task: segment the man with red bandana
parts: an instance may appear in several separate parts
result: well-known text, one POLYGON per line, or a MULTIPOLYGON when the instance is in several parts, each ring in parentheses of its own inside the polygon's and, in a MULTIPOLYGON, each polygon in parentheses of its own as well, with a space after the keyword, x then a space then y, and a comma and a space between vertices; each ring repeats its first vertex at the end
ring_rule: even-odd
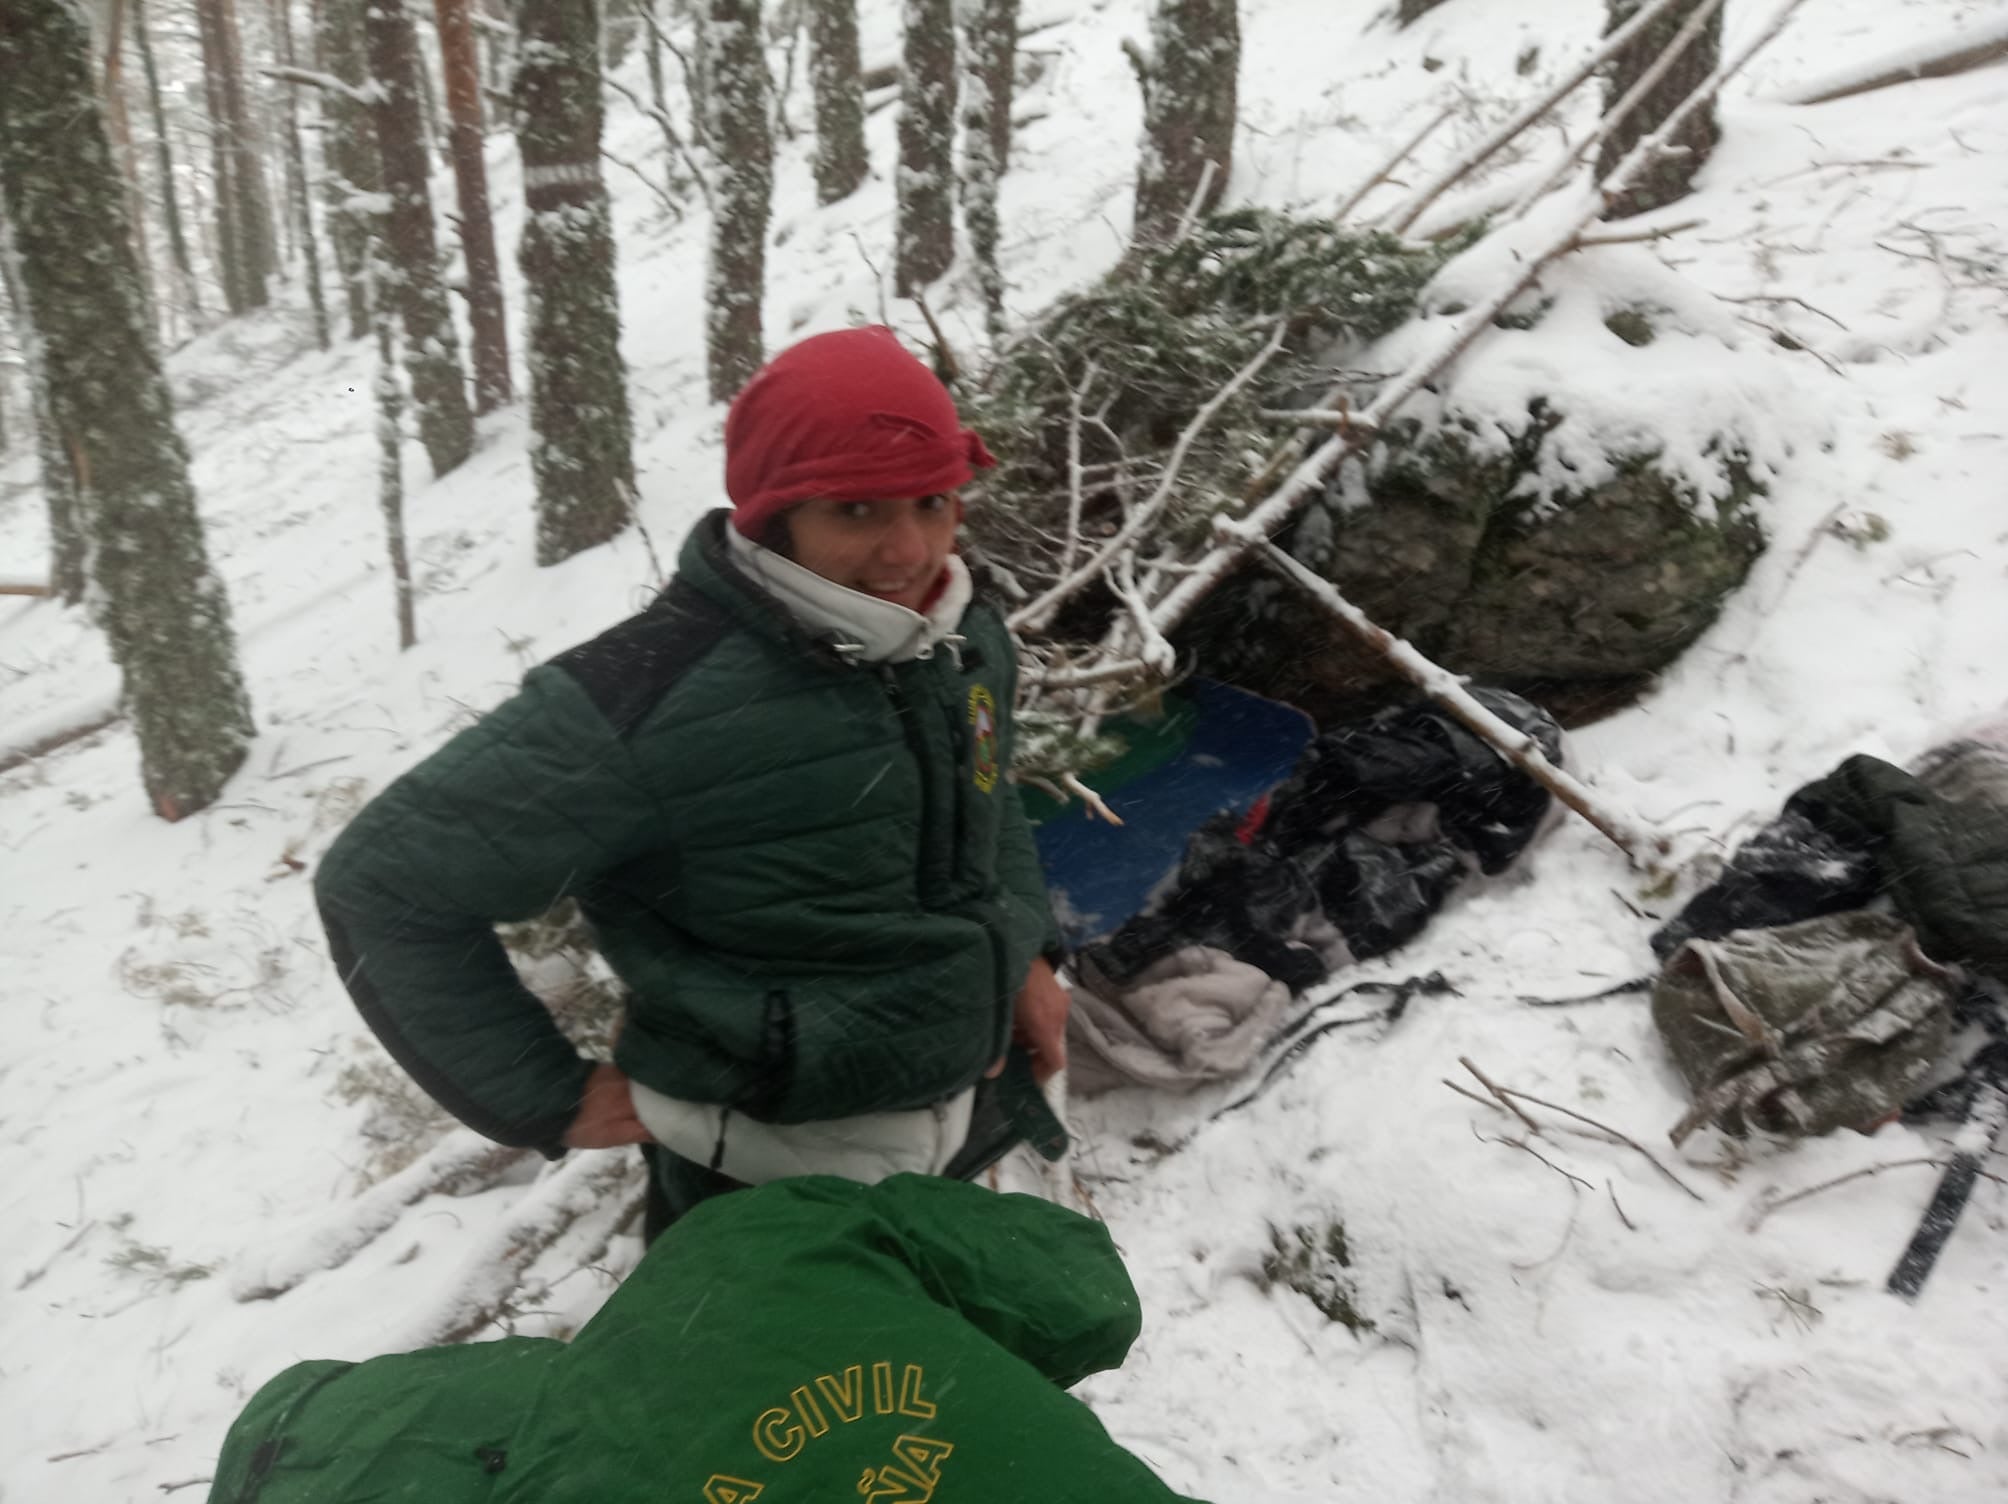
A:
POLYGON ((1008 779, 1017 670, 1009 637, 954 552, 962 485, 993 460, 938 380, 883 327, 816 335, 775 357, 734 400, 725 428, 728 510, 710 513, 682 546, 677 576, 650 608, 526 675, 522 691, 387 788, 340 836, 316 875, 316 893, 337 967, 364 1017, 392 1054, 446 1109, 494 1140, 546 1151, 641 1144, 652 1168, 650 1234, 708 1194, 801 1173, 873 1182, 902 1171, 971 1176, 1028 1132, 1058 1152, 1036 1087, 1064 1064, 1066 995, 1053 974, 1059 946, 1025 818, 1008 779), (515 975, 493 926, 537 915, 563 896, 576 898, 630 998, 613 1063, 583 1059, 515 975))

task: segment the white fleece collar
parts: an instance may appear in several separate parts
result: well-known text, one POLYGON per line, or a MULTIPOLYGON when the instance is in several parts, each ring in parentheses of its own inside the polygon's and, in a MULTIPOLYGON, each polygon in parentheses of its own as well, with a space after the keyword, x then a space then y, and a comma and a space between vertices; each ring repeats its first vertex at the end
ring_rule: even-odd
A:
POLYGON ((931 655, 938 644, 961 645, 956 631, 974 591, 968 570, 957 555, 946 560, 946 585, 926 614, 836 584, 749 539, 728 523, 724 529, 734 561, 811 636, 837 638, 840 652, 866 663, 897 663, 931 655))

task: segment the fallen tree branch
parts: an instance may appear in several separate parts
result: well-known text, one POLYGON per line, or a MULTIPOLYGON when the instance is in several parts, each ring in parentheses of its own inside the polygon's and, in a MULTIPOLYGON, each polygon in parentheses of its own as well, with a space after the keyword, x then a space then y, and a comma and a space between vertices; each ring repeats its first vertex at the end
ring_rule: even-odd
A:
POLYGON ((1684 1182, 1641 1143, 1627 1134, 1576 1110, 1523 1091, 1496 1083, 1486 1076, 1465 1056, 1459 1061, 1478 1078, 1492 1096, 1489 1100, 1448 1079, 1443 1079, 1442 1084, 1482 1105, 1503 1108, 1512 1112, 1538 1134, 1542 1131, 1514 1100, 1529 1102, 1585 1125, 1610 1141, 1633 1149, 1646 1159, 1659 1174, 1694 1201, 1705 1204, 1705 1198, 1684 1182))
POLYGON ((1531 1134, 1540 1135, 1542 1129, 1527 1113, 1512 1102, 1506 1093, 1467 1056, 1460 1056, 1459 1061, 1479 1082, 1499 1105, 1516 1117, 1523 1123, 1531 1134))
POLYGON ((407 1208, 431 1195, 463 1195, 492 1185, 501 1174, 532 1151, 495 1144, 468 1129, 456 1129, 410 1165, 329 1213, 305 1230, 291 1233, 278 1245, 240 1255, 230 1278, 230 1294, 240 1302, 274 1298, 292 1289, 314 1274, 341 1266, 395 1225, 407 1208))
POLYGON ((1579 815, 1626 853, 1635 865, 1648 865, 1671 849, 1668 838, 1643 826, 1638 819, 1609 809, 1593 789, 1551 762, 1533 737, 1499 718, 1464 689, 1462 680, 1423 655, 1411 644, 1375 624, 1340 594, 1335 586, 1265 539, 1256 547, 1261 560, 1305 595, 1492 748, 1506 761, 1579 815))
POLYGON ((1873 71, 1832 76, 1781 97, 1781 103, 1804 106, 1829 102, 1917 80, 1953 76, 2008 56, 2008 17, 1979 24, 1979 35, 1971 24, 1956 35, 1937 38, 1905 52, 1898 59, 1873 65, 1873 71))
MULTIPOLYGON (((1919 1156, 1910 1158, 1883 1162, 1850 1172, 1785 1195, 1766 1200, 1753 1212, 1746 1225, 1750 1231, 1756 1231, 1772 1214, 1786 1206, 1854 1181, 1874 1176, 1889 1170, 1925 1166, 1947 1168, 1954 1162, 1949 1158, 1940 1156, 1919 1156)), ((2008 1179, 1985 1171, 1977 1171, 1979 1176, 1999 1184, 2008 1185, 2008 1179)))
POLYGON ((1379 226, 1394 235, 1406 232, 1439 197, 1543 117, 1608 60, 1623 50, 1646 29, 1681 0, 1651 0, 1618 28, 1607 35, 1601 45, 1565 75, 1555 85, 1439 173, 1385 219, 1379 226))
POLYGON ((108 710, 97 712, 78 722, 51 732, 23 746, 0 750, 0 773, 6 773, 112 726, 124 719, 124 710, 115 707, 108 710))
POLYGON ((1365 199, 1372 190, 1387 180, 1453 112, 1452 106, 1445 105, 1370 176, 1340 203, 1330 216, 1335 223, 1343 223, 1348 215, 1365 199))
POLYGON ((51 584, 41 581, 0 578, 0 596, 42 598, 53 596, 55 592, 51 584))
POLYGON ((259 69, 262 75, 276 80, 314 88, 340 95, 353 103, 367 107, 376 104, 375 96, 366 88, 352 84, 334 75, 291 66, 269 66, 259 69))

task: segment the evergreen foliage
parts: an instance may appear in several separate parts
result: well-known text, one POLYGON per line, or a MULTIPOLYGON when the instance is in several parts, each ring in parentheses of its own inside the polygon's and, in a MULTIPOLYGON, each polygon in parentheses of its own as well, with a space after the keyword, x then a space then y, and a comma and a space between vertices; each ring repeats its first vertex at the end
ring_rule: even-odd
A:
POLYGON ((463 463, 472 448, 473 428, 458 351, 458 338, 438 267, 419 79, 419 60, 414 26, 399 0, 363 0, 362 41, 375 96, 371 111, 389 206, 382 223, 383 269, 379 287, 397 300, 405 332, 405 360, 420 436, 437 477, 463 463))
POLYGON ((857 0, 810 0, 808 11, 811 45, 811 74, 816 136, 814 170, 820 204, 837 202, 857 189, 868 175, 869 163, 864 136, 864 97, 858 39, 857 0))
POLYGON ((94 611, 124 676, 124 696, 139 741, 144 785, 158 814, 176 820, 210 804, 245 756, 254 728, 238 665, 227 597, 208 563, 185 447, 175 427, 154 327, 127 231, 122 179, 111 156, 97 101, 87 24, 68 0, 8 0, 6 24, 0 27, 0 190, 17 249, 26 308, 40 344, 51 421, 75 480, 89 545, 94 611))
POLYGON ((1233 138, 1237 120, 1240 47, 1237 0, 1159 0, 1151 20, 1151 49, 1148 59, 1130 53, 1144 94, 1144 132, 1139 166, 1132 240, 1139 247, 1159 245, 1173 238, 1198 194, 1197 213, 1209 212, 1225 192, 1232 167, 1233 138))
POLYGON ((765 241, 771 211, 772 146, 759 0, 701 0, 708 8, 703 29, 709 140, 717 163, 712 182, 713 221, 708 278, 707 356, 710 398, 716 402, 730 401, 765 359, 762 314, 765 286, 765 241))
POLYGON ((1276 428, 1257 416, 1280 389, 1324 380, 1338 341, 1365 342, 1409 318, 1422 287, 1457 246, 1415 247, 1394 237, 1250 209, 1200 221, 1183 242, 1123 265, 1090 290, 1063 299, 1001 356, 966 403, 970 421, 1001 459, 981 481, 985 504, 970 510, 969 525, 983 559, 1007 568, 1030 591, 1057 580, 1065 539, 1074 393, 1081 397, 1080 460, 1085 472, 1083 531, 1093 537, 1156 484, 1169 450, 1198 411, 1259 351, 1280 319, 1289 323, 1284 360, 1268 378, 1227 403, 1192 449, 1158 536, 1188 543, 1203 537, 1215 512, 1238 500, 1276 440, 1276 428))
MULTIPOLYGON (((1719 65, 1723 10, 1719 7, 1694 41, 1602 145, 1596 170, 1600 179, 1612 172, 1641 138, 1653 132, 1719 65)), ((1690 115, 1668 144, 1673 150, 1645 166, 1630 188, 1609 207, 1606 218, 1625 218, 1671 204, 1686 196, 1720 136, 1713 99, 1690 115)), ((1675 6, 1650 25, 1614 58, 1605 79, 1605 109, 1627 92, 1664 51, 1692 13, 1698 0, 1675 6)), ((1629 21, 1645 0, 1608 0, 1607 35, 1629 21)))
POLYGON ((911 295, 946 273, 954 257, 954 181, 953 150, 956 115, 956 42, 953 0, 904 0, 904 48, 901 73, 901 112, 898 127, 899 159, 896 183, 896 219, 895 290, 902 296, 911 295))
POLYGON ((632 431, 624 368, 619 351, 620 319, 610 205, 598 168, 602 124, 601 55, 595 0, 546 0, 523 11, 522 48, 514 89, 527 211, 519 259, 527 283, 533 468, 537 491, 537 562, 552 565, 611 538, 627 524, 633 501, 632 431))

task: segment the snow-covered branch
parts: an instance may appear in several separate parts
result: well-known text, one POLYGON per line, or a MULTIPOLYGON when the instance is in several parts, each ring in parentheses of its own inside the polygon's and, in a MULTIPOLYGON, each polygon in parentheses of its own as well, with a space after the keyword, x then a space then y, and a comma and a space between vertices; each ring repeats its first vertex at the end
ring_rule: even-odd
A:
POLYGON ((263 75, 276 80, 315 88, 339 95, 358 105, 368 107, 375 105, 376 97, 368 88, 351 84, 334 75, 292 66, 269 66, 260 70, 263 75))
POLYGON ((1637 865, 1644 866, 1668 852, 1667 838, 1645 827, 1635 818, 1612 809, 1592 789, 1550 761, 1532 736, 1515 728, 1486 708, 1463 687, 1463 680, 1429 659, 1411 644, 1380 627, 1340 594, 1336 587, 1266 540, 1259 545, 1260 559, 1343 626, 1514 766, 1605 835, 1637 865))

